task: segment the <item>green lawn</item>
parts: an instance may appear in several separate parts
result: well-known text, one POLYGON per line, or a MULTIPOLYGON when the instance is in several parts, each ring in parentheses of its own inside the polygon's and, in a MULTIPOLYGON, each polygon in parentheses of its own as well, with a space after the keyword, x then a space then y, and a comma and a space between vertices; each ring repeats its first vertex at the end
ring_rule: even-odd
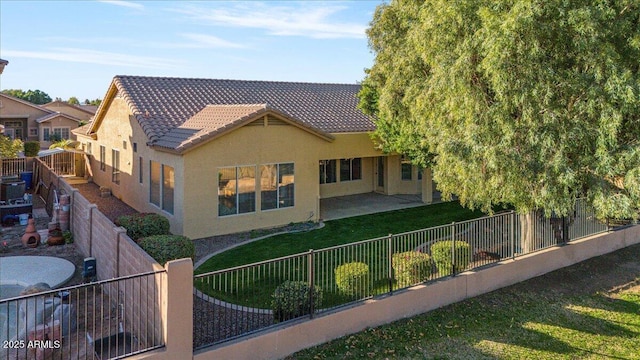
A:
MULTIPOLYGON (((327 221, 324 228, 302 233, 286 234, 263 239, 222 253, 213 257, 195 270, 197 274, 306 252, 310 249, 318 249, 386 236, 390 233, 400 233, 480 217, 483 213, 470 211, 461 207, 457 202, 452 202, 337 220, 327 221)), ((388 259, 388 249, 385 241, 359 245, 348 250, 334 252, 330 254, 316 255, 314 268, 315 284, 323 290, 322 308, 337 306, 370 296, 389 292, 388 259), (354 261, 366 263, 369 267, 369 286, 358 293, 348 296, 339 291, 335 283, 334 269, 339 265, 354 261)), ((270 308, 273 293, 278 286, 287 280, 307 282, 308 270, 307 256, 280 262, 274 265, 264 265, 246 270, 236 271, 200 279, 195 282, 195 286, 200 290, 218 299, 240 305, 259 308, 270 308)), ((394 283, 390 285, 396 288, 408 285, 394 283)))
POLYGON ((391 233, 396 234, 480 217, 484 215, 481 211, 471 211, 460 206, 458 202, 448 202, 375 214, 328 221, 323 228, 303 233, 283 234, 257 241, 226 251, 211 258, 195 270, 198 274, 266 260, 308 251, 310 249, 320 249, 385 236, 391 233))
POLYGON ((293 354, 289 359, 350 359, 354 358, 463 359, 640 359, 640 273, 638 266, 640 245, 617 251, 617 255, 610 254, 552 273, 548 275, 407 319, 371 329, 293 354), (609 291, 621 287, 629 290, 609 291))

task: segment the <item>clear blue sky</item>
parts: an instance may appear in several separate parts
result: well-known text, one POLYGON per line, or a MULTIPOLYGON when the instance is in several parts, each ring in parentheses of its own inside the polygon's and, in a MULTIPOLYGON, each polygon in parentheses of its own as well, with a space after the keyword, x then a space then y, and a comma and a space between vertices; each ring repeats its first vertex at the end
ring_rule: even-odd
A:
POLYGON ((133 75, 310 82, 356 83, 364 77, 364 69, 372 66, 373 56, 368 47, 365 33, 375 9, 382 1, 308 1, 304 2, 246 1, 28 1, 0 0, 0 58, 10 61, 0 78, 0 89, 42 90, 52 97, 66 99, 75 95, 80 101, 103 97, 114 75, 133 75))

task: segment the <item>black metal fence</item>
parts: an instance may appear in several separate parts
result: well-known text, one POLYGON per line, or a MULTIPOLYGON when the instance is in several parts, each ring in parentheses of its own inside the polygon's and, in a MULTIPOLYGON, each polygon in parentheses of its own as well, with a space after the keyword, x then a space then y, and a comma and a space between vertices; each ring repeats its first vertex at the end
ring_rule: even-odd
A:
POLYGON ((607 225, 597 220, 592 212, 583 201, 579 201, 570 217, 546 218, 539 213, 521 215, 512 211, 472 220, 451 224, 338 246, 198 275, 193 278, 196 291, 194 298, 194 349, 201 348, 243 336, 278 323, 304 317, 309 317, 376 296, 387 294, 418 284, 457 274, 464 271, 490 265, 494 263, 544 249, 608 230, 607 225))
MULTIPOLYGON (((160 310, 160 292, 162 285, 164 271, 159 271, 118 278, 47 291, 0 300, 0 359, 104 359, 119 358, 163 347, 163 329, 160 310)), ((21 290, 18 285, 5 285, 16 289, 5 289, 4 293, 21 290)))

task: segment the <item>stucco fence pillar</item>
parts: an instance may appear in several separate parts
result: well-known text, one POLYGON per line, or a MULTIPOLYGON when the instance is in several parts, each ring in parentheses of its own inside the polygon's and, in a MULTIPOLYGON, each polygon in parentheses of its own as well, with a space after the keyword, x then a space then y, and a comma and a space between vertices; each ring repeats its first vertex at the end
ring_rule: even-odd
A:
POLYGON ((133 356, 127 359, 167 360, 184 359, 191 359, 193 352, 193 265, 191 259, 180 259, 167 262, 165 266, 166 273, 160 275, 159 301, 161 301, 161 317, 165 347, 154 351, 133 356))

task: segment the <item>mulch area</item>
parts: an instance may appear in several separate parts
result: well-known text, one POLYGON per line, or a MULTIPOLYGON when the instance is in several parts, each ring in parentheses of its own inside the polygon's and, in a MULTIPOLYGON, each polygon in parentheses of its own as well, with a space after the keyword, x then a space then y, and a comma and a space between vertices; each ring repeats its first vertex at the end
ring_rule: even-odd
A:
POLYGON ((90 182, 83 184, 74 184, 73 187, 79 190, 80 194, 90 202, 97 205, 99 211, 112 221, 123 215, 129 215, 137 213, 139 212, 126 204, 115 196, 101 197, 100 191, 100 187, 94 183, 90 182))

